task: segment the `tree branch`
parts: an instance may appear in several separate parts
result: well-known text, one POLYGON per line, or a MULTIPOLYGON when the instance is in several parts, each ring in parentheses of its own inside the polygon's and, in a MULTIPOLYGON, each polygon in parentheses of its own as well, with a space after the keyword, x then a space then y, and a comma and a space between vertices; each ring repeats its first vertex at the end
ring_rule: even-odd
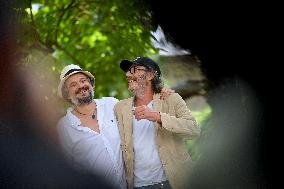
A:
POLYGON ((32 9, 32 0, 30 0, 29 7, 31 20, 33 31, 34 36, 37 42, 38 41, 40 40, 39 33, 38 33, 36 25, 34 19, 32 9))
POLYGON ((77 64, 82 65, 82 63, 74 56, 64 48, 60 46, 60 45, 56 43, 55 45, 58 49, 62 51, 68 56, 77 64))
POLYGON ((60 15, 59 16, 56 26, 55 35, 55 43, 57 44, 58 33, 59 31, 59 26, 63 18, 63 17, 67 11, 69 9, 70 9, 75 2, 77 0, 74 0, 71 2, 70 3, 65 9, 64 7, 60 15))
POLYGON ((35 44, 34 45, 35 47, 43 49, 43 50, 48 52, 53 51, 53 50, 50 45, 44 42, 41 38, 37 30, 37 26, 34 19, 32 9, 32 0, 30 0, 29 6, 31 21, 32 29, 35 40, 35 44), (40 46, 40 44, 43 45, 43 46, 40 46), (45 48, 43 48, 44 45, 45 48))

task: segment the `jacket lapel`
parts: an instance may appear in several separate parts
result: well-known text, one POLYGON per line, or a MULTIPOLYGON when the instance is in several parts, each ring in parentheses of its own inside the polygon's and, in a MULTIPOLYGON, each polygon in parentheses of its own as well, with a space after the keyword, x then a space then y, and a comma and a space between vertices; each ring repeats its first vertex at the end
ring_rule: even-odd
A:
MULTIPOLYGON (((160 100, 160 93, 158 93, 154 95, 153 97, 153 101, 154 107, 152 108, 156 111, 161 112, 162 108, 162 100, 160 100)), ((154 123, 156 132, 156 136, 158 134, 158 130, 159 126, 158 123, 154 123)))
POLYGON ((127 149, 131 149, 133 148, 132 131, 133 131, 132 126, 132 120, 133 114, 132 110, 133 104, 133 98, 130 98, 126 101, 125 102, 122 114, 123 116, 124 135, 124 139, 125 143, 127 149))

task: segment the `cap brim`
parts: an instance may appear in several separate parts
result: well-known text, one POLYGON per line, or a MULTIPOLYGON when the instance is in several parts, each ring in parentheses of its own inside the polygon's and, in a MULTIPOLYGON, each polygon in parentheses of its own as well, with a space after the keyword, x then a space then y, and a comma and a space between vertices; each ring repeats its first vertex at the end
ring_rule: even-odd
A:
POLYGON ((120 68, 125 72, 127 72, 129 69, 133 64, 134 63, 128 60, 122 60, 120 64, 120 68))

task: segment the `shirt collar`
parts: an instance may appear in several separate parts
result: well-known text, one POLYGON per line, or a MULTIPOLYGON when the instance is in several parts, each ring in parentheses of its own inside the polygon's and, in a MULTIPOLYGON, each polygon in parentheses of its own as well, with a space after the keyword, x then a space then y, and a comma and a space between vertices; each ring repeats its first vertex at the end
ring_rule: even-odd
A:
MULTIPOLYGON (((75 116, 72 112, 74 109, 74 107, 69 107, 67 110, 66 116, 67 118, 70 122, 73 128, 76 128, 81 125, 81 122, 79 118, 75 116)), ((96 101, 97 111, 99 111, 99 107, 104 104, 104 101, 102 101, 98 99, 94 99, 95 103, 96 101)))

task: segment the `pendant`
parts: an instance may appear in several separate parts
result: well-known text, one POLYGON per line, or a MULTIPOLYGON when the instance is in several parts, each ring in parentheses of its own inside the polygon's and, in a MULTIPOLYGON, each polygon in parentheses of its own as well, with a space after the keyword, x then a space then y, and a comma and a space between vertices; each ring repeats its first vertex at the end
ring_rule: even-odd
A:
POLYGON ((94 113, 91 117, 93 118, 91 119, 95 119, 96 117, 96 115, 94 113))

